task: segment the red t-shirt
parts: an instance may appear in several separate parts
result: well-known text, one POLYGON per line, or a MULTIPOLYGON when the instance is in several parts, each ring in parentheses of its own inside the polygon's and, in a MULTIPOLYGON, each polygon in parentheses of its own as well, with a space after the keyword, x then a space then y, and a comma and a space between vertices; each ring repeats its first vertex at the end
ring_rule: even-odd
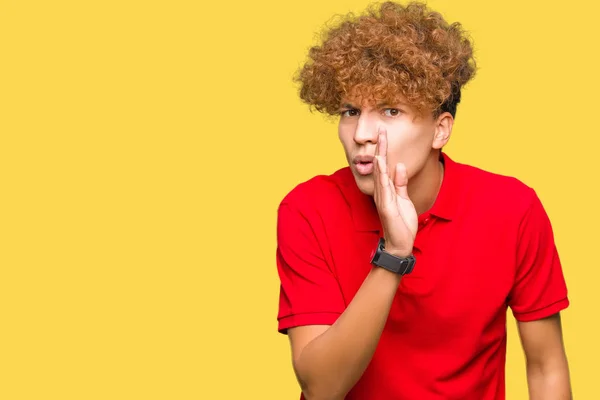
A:
MULTIPOLYGON (((345 399, 446 400, 452 399, 497 400, 505 398, 506 319, 508 306, 518 321, 529 321, 547 317, 569 306, 566 286, 549 219, 536 193, 517 179, 492 173, 453 161, 442 152, 445 172, 439 195, 430 211, 419 216, 419 227, 414 246, 416 264, 412 273, 402 278, 385 327, 372 360, 361 378, 345 399)), ((348 305, 371 269, 370 259, 382 233, 377 211, 371 197, 360 193, 349 167, 345 167, 330 175, 320 175, 298 185, 282 200, 278 210, 277 239, 277 267, 281 282, 278 328, 281 333, 294 326, 318 324, 333 324, 348 305)))

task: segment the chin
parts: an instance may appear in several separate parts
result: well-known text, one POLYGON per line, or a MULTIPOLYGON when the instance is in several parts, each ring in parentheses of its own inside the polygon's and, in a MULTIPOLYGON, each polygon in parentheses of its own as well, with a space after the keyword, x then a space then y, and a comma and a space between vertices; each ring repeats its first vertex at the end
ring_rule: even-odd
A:
POLYGON ((358 187, 361 192, 366 195, 372 196, 374 192, 374 184, 372 175, 366 176, 356 176, 355 174, 355 180, 358 187))

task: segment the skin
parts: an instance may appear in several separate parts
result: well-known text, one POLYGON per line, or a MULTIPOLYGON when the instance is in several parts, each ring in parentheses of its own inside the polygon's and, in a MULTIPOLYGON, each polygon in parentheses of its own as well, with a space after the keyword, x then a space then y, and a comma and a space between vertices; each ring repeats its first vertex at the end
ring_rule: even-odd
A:
POLYGON ((530 400, 552 399, 557 400, 573 400, 568 362, 564 345, 560 312, 556 314, 542 320, 527 322, 518 322, 517 326, 521 342, 526 358, 527 376, 530 400))
POLYGON ((439 151, 449 140, 454 121, 451 113, 443 113, 435 119, 432 112, 420 117, 414 109, 403 103, 392 106, 382 105, 378 107, 367 106, 360 108, 350 102, 344 102, 344 106, 340 111, 340 118, 338 126, 338 135, 359 189, 367 195, 373 195, 375 182, 372 176, 359 176, 352 160, 357 155, 374 155, 379 131, 386 133, 387 142, 387 165, 391 180, 395 177, 397 165, 406 170, 407 178, 411 182, 408 186, 408 196, 414 204, 418 214, 425 212, 432 206, 440 186, 443 167, 439 161, 439 151))
MULTIPOLYGON (((419 115, 410 107, 405 104, 371 106, 367 105, 358 106, 347 101, 340 111, 339 137, 358 186, 363 193, 373 196, 384 230, 387 251, 402 257, 411 253, 417 229, 417 215, 427 211, 434 203, 443 179, 443 167, 439 160, 439 153, 450 137, 454 119, 450 113, 419 115), (366 176, 360 175, 353 161, 356 155, 374 156, 373 173, 366 176)), ((330 399, 343 399, 359 379, 370 362, 382 332, 401 277, 381 268, 374 267, 344 312, 333 325, 317 325, 296 327, 288 330, 292 353, 293 367, 305 397, 309 400, 330 399)), ((518 323, 519 333, 526 357, 530 399, 563 400, 571 398, 568 367, 564 349, 559 314, 545 320, 518 323)))

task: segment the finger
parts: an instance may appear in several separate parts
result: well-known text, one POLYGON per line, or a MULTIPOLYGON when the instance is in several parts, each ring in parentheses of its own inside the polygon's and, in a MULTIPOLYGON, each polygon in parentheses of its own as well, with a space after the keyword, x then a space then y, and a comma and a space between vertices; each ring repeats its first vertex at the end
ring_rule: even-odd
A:
POLYGON ((386 170, 386 167, 384 159, 377 155, 376 160, 377 167, 379 170, 379 174, 378 178, 376 182, 378 199, 378 207, 382 210, 390 209, 394 206, 395 202, 394 184, 386 170))
POLYGON ((373 188, 374 194, 373 192, 374 199, 377 203, 380 197, 380 187, 381 189, 380 180, 380 176, 381 172, 379 167, 379 163, 378 156, 375 156, 374 160, 373 161, 373 188))
POLYGON ((377 173, 376 177, 375 182, 378 187, 381 195, 383 190, 388 184, 388 177, 386 165, 384 160, 381 156, 376 156, 375 159, 374 168, 376 169, 377 173))
POLYGON ((391 204, 393 204, 396 200, 397 195, 394 189, 394 183, 388 174, 388 182, 387 187, 388 189, 386 193, 386 197, 391 204))
POLYGON ((383 157, 387 162, 387 132, 385 128, 386 127, 379 127, 378 130, 378 135, 377 150, 376 155, 383 157))
POLYGON ((393 185, 390 181, 387 165, 387 133, 384 127, 378 127, 378 139, 376 145, 374 168, 375 189, 377 198, 385 202, 390 201, 390 193, 393 189, 393 185))
MULTIPOLYGON (((379 138, 378 143, 380 143, 380 155, 382 158, 383 163, 382 164, 382 168, 385 172, 385 174, 389 176, 388 163, 387 154, 388 150, 387 133, 385 127, 379 127, 379 138)), ((386 183, 387 185, 387 180, 386 183)))
POLYGON ((408 177, 406 168, 403 163, 398 163, 395 170, 394 183, 395 193, 402 198, 409 200, 408 192, 407 188, 408 182, 408 177))
POLYGON ((382 200, 382 206, 386 204, 391 205, 394 201, 394 193, 393 184, 389 174, 387 162, 387 132, 385 127, 380 126, 378 129, 378 135, 376 155, 378 170, 378 181, 380 185, 380 189, 378 194, 382 200))
POLYGON ((380 142, 379 138, 380 134, 379 131, 379 127, 377 133, 377 139, 374 156, 377 157, 379 154, 380 142))

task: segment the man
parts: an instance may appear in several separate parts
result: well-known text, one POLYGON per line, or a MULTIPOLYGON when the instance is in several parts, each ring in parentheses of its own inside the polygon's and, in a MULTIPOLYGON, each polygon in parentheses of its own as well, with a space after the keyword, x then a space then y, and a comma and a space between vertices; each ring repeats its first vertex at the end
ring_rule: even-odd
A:
POLYGON ((289 335, 294 369, 305 400, 330 399, 445 399, 499 400, 505 398, 506 310, 513 310, 526 359, 530 399, 571 399, 569 372, 561 333, 560 312, 568 306, 567 290, 549 219, 536 193, 520 181, 456 162, 441 150, 449 141, 462 87, 475 75, 471 44, 459 24, 448 24, 439 14, 416 2, 405 6, 387 2, 357 18, 350 17, 328 32, 323 43, 310 50, 310 59, 299 73, 301 99, 320 111, 339 116, 339 134, 349 165, 330 175, 320 175, 298 185, 282 200, 278 210, 277 265, 281 284, 278 331, 289 335))

